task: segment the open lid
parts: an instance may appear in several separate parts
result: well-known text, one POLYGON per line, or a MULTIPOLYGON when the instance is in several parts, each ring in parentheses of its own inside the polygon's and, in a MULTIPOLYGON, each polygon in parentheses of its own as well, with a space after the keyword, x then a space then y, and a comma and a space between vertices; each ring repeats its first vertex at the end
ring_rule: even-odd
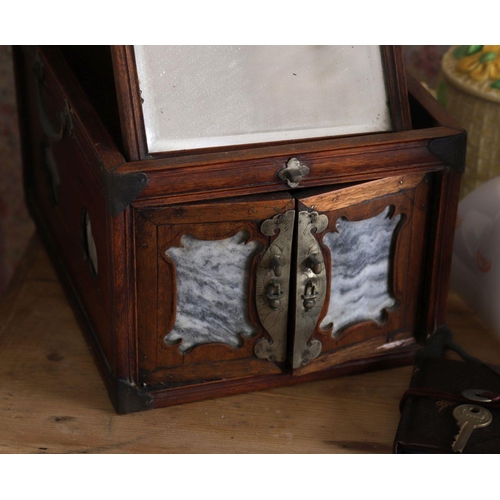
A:
POLYGON ((131 161, 151 156, 158 157, 192 151, 224 150, 273 143, 293 142, 358 134, 365 134, 410 129, 410 117, 401 51, 396 47, 366 46, 117 46, 112 49, 122 131, 126 152, 131 161))

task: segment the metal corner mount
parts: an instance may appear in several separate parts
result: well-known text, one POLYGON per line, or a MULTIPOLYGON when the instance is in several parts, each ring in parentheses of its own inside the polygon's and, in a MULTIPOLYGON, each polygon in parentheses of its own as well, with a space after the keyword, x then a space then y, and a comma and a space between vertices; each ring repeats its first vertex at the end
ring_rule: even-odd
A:
POLYGON ((154 398, 150 394, 127 381, 122 379, 117 379, 115 387, 116 391, 112 399, 116 410, 118 414, 125 414, 142 411, 153 407, 154 398))
POLYGON ((428 147, 429 151, 452 168, 454 170, 458 173, 463 173, 465 169, 466 148, 467 142, 467 134, 464 130, 462 133, 446 137, 436 138, 429 141, 428 147))
POLYGON ((105 181, 107 188, 108 201, 111 215, 116 216, 128 207, 148 184, 148 178, 144 172, 132 172, 127 174, 109 173, 105 174, 106 178, 105 181))

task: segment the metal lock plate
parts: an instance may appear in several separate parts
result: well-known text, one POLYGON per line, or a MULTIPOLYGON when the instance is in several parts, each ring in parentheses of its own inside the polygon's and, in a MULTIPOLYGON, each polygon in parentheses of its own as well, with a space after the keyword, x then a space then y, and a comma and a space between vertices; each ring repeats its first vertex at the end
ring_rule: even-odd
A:
POLYGON ((254 352, 257 357, 271 361, 283 362, 286 358, 286 343, 290 276, 291 249, 293 238, 295 211, 291 210, 264 221, 261 226, 261 231, 264 235, 272 237, 279 231, 278 235, 264 254, 257 268, 256 302, 258 315, 261 322, 271 339, 262 338, 255 345, 254 352))
POLYGON ((316 339, 310 339, 317 324, 325 300, 327 288, 327 279, 323 256, 321 248, 313 233, 321 233, 328 227, 328 219, 326 215, 315 212, 301 211, 298 216, 298 240, 297 263, 296 316, 292 367, 296 369, 307 364, 313 359, 319 356, 322 346, 321 342, 316 339))

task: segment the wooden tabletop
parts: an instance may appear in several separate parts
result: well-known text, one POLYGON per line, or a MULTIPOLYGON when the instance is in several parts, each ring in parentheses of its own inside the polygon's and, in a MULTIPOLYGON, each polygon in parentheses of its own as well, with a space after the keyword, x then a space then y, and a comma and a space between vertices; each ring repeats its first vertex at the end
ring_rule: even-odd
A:
MULTIPOLYGON (((115 413, 64 293, 39 239, 34 236, 7 293, 0 304, 0 453, 390 453, 399 419, 398 402, 409 384, 411 367, 400 368, 258 392, 121 416, 115 413)), ((450 295, 448 303, 448 324, 454 333, 455 340, 471 353, 487 362, 500 364, 500 342, 456 295, 450 295)))

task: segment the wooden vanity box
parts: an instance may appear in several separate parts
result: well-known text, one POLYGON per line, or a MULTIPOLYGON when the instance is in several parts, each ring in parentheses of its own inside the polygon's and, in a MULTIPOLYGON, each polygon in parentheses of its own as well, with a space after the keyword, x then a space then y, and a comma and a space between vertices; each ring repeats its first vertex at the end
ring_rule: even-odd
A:
MULTIPOLYGON (((419 342, 443 325, 459 189, 466 144, 465 133, 418 83, 406 76, 399 47, 380 47, 388 130, 330 129, 331 133, 314 130, 289 136, 276 130, 268 135, 245 135, 238 129, 227 139, 196 143, 198 132, 189 124, 199 118, 182 96, 173 104, 187 106, 188 121, 182 125, 183 109, 165 111, 173 134, 179 133, 179 145, 155 152, 146 110, 145 80, 139 85, 137 47, 16 47, 14 51, 25 171, 26 196, 29 208, 74 306, 117 413, 125 413, 409 363, 419 342)), ((307 66, 274 83, 270 103, 257 110, 266 114, 276 96, 288 106, 283 91, 303 92, 294 86, 307 66)), ((328 123, 331 112, 319 93, 307 95, 328 123)), ((219 127, 219 117, 208 117, 208 100, 199 103, 204 126, 219 127)), ((173 92, 178 65, 163 73, 170 78, 163 88, 173 92)), ((241 101, 225 100, 224 90, 221 97, 230 113, 241 101)), ((205 86, 203 73, 197 73, 196 93, 205 86)), ((292 102, 298 111, 308 108, 296 98, 292 102)), ((234 81, 219 72, 226 86, 234 81)), ((376 83, 364 82, 367 94, 376 83)), ((164 113, 160 105, 151 112, 164 113)), ((211 80, 211 91, 220 87, 211 80)), ((208 67, 204 56, 198 64, 208 67)))

